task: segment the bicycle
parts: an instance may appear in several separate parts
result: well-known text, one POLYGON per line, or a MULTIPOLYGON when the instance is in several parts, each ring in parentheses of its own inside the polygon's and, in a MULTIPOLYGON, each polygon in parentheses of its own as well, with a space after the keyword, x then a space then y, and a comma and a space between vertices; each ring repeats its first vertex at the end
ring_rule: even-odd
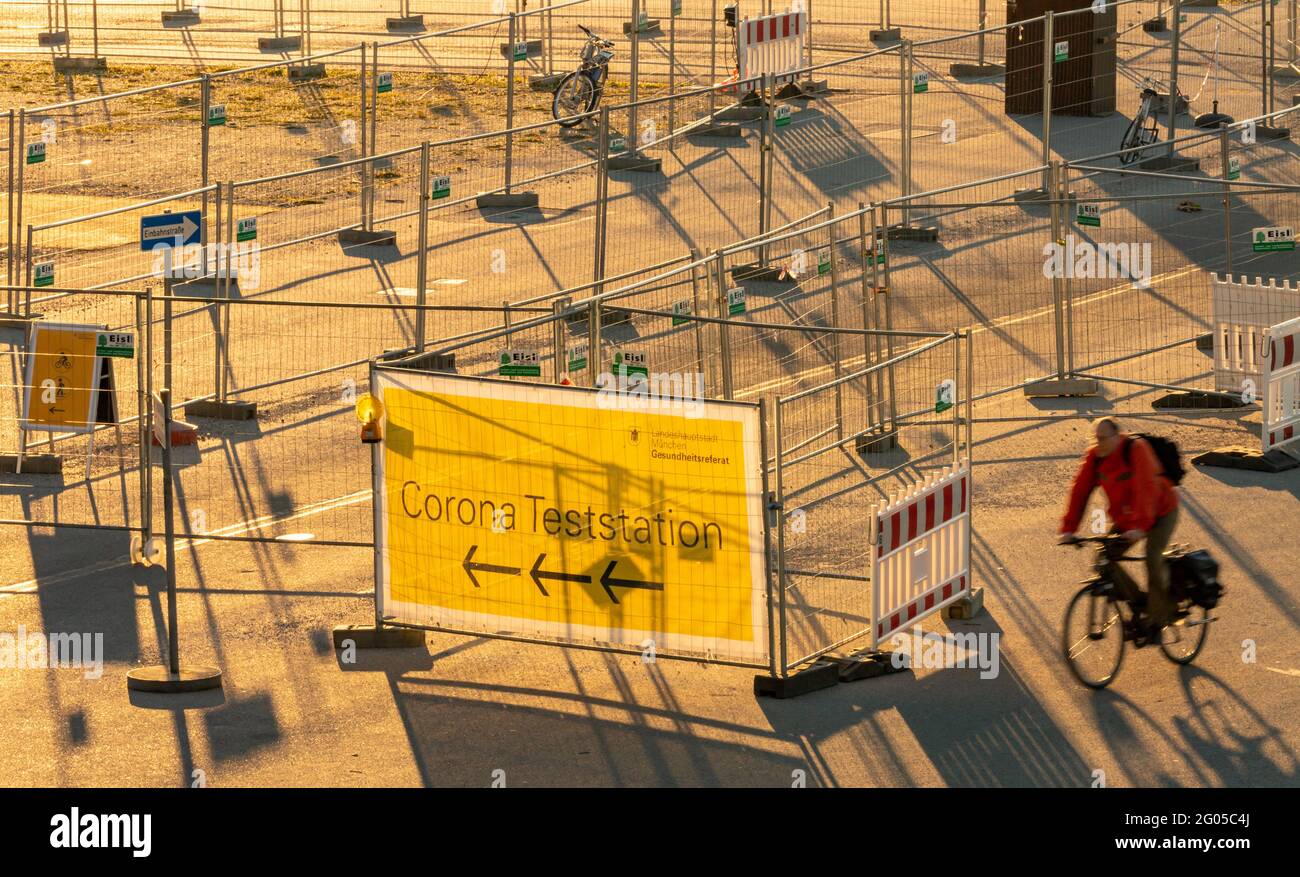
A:
MULTIPOLYGON (((1120 672, 1126 642, 1134 641, 1136 649, 1150 643, 1135 622, 1142 604, 1135 604, 1122 594, 1114 573, 1116 563, 1140 561, 1144 558, 1123 555, 1129 543, 1120 536, 1075 538, 1067 543, 1078 547, 1091 542, 1099 546, 1094 564, 1096 575, 1075 594, 1066 611, 1062 644, 1067 664, 1077 679, 1089 688, 1100 689, 1110 684, 1120 672), (1097 672, 1088 669, 1095 663, 1097 672)), ((1203 648, 1210 623, 1215 620, 1209 609, 1194 600, 1192 590, 1178 575, 1177 561, 1186 556, 1176 548, 1165 553, 1166 563, 1171 564, 1170 591, 1176 603, 1175 621, 1157 633, 1162 653, 1172 662, 1181 665, 1191 664, 1203 648), (1169 630, 1173 632, 1173 641, 1166 642, 1169 630)))
POLYGON ((1146 147, 1159 141, 1159 125, 1153 108, 1154 102, 1159 94, 1149 81, 1141 87, 1141 101, 1139 109, 1130 123, 1121 141, 1119 159, 1123 165, 1131 164, 1139 158, 1146 147))
POLYGON ((589 114, 595 110, 601 98, 608 75, 608 66, 614 55, 612 41, 602 39, 584 25, 577 25, 587 36, 587 40, 581 52, 581 61, 578 69, 566 75, 560 82, 554 94, 552 104, 552 114, 562 128, 576 127, 589 114))

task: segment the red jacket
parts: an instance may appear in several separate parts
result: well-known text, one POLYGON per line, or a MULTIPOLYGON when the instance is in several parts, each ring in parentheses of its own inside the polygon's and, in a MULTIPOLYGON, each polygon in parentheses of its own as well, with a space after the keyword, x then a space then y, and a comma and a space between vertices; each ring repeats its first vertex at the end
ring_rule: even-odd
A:
POLYGON ((1078 527, 1094 487, 1100 484, 1107 496, 1110 516, 1118 531, 1137 530, 1145 532, 1151 529, 1156 519, 1173 511, 1178 503, 1174 486, 1162 473, 1154 452, 1145 440, 1121 434, 1121 442, 1113 452, 1103 458, 1098 457, 1095 445, 1086 453, 1073 483, 1066 512, 1061 522, 1060 533, 1074 533, 1078 527), (1125 444, 1134 443, 1128 453, 1130 461, 1125 463, 1125 444))

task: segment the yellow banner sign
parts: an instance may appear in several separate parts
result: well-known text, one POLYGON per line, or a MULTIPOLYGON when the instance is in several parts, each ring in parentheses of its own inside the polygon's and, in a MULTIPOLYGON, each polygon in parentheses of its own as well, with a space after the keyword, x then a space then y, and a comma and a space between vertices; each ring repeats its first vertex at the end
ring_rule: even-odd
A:
POLYGON ((99 326, 42 323, 33 323, 28 351, 23 424, 23 428, 68 432, 88 432, 94 427, 99 382, 98 359, 96 348, 98 333, 104 330, 99 326))
POLYGON ((655 407, 610 393, 442 375, 380 372, 376 388, 385 410, 384 441, 376 466, 377 524, 381 554, 381 610, 385 616, 406 623, 614 644, 762 662, 768 653, 759 409, 734 403, 656 400, 655 407))

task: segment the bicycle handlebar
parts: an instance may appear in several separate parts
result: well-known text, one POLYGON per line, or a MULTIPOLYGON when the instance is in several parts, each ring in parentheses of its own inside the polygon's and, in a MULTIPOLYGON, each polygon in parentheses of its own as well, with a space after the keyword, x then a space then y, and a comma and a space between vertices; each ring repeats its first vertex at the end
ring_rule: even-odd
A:
POLYGON ((604 46, 614 46, 613 42, 600 37, 587 27, 581 24, 578 24, 579 29, 585 33, 594 41, 604 46))

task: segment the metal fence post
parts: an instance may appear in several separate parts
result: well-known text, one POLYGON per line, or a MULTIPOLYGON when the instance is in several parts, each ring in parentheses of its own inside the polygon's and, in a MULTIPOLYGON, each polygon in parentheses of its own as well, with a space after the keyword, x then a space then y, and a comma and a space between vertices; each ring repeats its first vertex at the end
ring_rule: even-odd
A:
MULTIPOLYGON (((901 177, 900 186, 902 198, 908 198, 912 193, 912 115, 914 86, 913 79, 914 71, 913 67, 912 44, 910 40, 904 40, 900 45, 899 53, 900 61, 900 171, 901 177)), ((909 211, 905 200, 900 221, 903 228, 909 227, 910 221, 909 211)))
MULTIPOLYGON (((1042 144, 1042 164, 1046 167, 1052 163, 1051 140, 1051 126, 1053 103, 1054 29, 1054 13, 1049 9, 1045 14, 1043 26, 1042 69, 1042 111, 1043 115, 1042 144)), ((1050 197, 1053 190, 1051 182, 1051 170, 1044 170, 1043 191, 1050 197)))
POLYGON ((564 333, 565 323, 563 316, 566 306, 565 302, 557 300, 552 303, 553 318, 552 325, 553 366, 553 382, 559 384, 567 371, 567 364, 565 360, 565 340, 564 333))
MULTIPOLYGON (((1065 380, 1064 340, 1065 332, 1063 306, 1063 270, 1053 270, 1051 280, 1054 312, 1056 380, 1065 380)), ((1062 215, 1062 205, 1059 198, 1059 181, 1060 164, 1054 160, 1049 163, 1048 172, 1049 185, 1046 191, 1050 200, 1050 218, 1052 242, 1056 247, 1064 248, 1065 242, 1062 215)), ((1062 251, 1063 260, 1070 255, 1062 251)))
POLYGON ((1289 0, 1288 13, 1288 60, 1290 65, 1295 66, 1297 62, 1297 0, 1289 0))
POLYGON ((709 102, 709 117, 712 121, 716 113, 716 99, 717 93, 716 86, 718 81, 717 72, 717 38, 718 16, 718 0, 711 0, 710 27, 710 33, 709 102))
POLYGON ((145 288, 144 317, 144 329, 145 345, 142 353, 143 381, 145 404, 140 413, 141 422, 144 426, 146 434, 142 439, 146 449, 146 463, 143 475, 144 481, 144 498, 142 506, 142 544, 152 537, 152 476, 151 445, 153 433, 153 387, 155 350, 153 340, 154 288, 152 283, 146 281, 145 288))
POLYGON ((1265 0, 1261 5, 1262 22, 1261 27, 1261 41, 1264 54, 1264 115, 1270 115, 1276 110, 1276 85, 1273 73, 1276 59, 1275 32, 1275 5, 1278 0, 1265 0))
MULTIPOLYGON (((843 325, 840 319, 839 294, 838 242, 834 223, 834 202, 829 202, 828 207, 832 223, 828 228, 830 255, 830 279, 831 325, 838 328, 843 325)), ((837 438, 843 440, 845 432, 844 427, 844 412, 843 385, 837 383, 835 390, 835 410, 837 433, 837 438)), ((834 359, 833 368, 834 379, 838 380, 843 374, 841 347, 841 333, 836 332, 831 335, 832 354, 834 359)))
MULTIPOLYGON (((871 353, 873 337, 878 345, 878 336, 872 336, 866 332, 875 327, 875 320, 870 316, 875 297, 873 279, 876 275, 875 252, 874 215, 862 201, 858 206, 858 232, 860 255, 860 303, 862 326, 864 330, 862 337, 862 351, 864 368, 875 363, 871 353), (872 231, 869 238, 867 230, 869 217, 872 222, 872 231)), ((873 383, 878 380, 878 375, 868 375, 864 381, 865 389, 868 428, 873 426, 874 408, 873 383)))
MULTIPOLYGON (((367 82, 368 67, 367 60, 367 46, 363 41, 360 45, 359 84, 360 110, 359 126, 360 130, 360 157, 364 159, 369 155, 368 95, 367 82)), ((362 229, 368 228, 366 218, 366 164, 361 167, 362 181, 359 204, 360 212, 360 224, 362 229)))
MULTIPOLYGON (((170 387, 163 387, 161 391, 163 406, 163 439, 161 452, 163 475, 163 502, 167 588, 168 598, 168 667, 173 675, 179 675, 179 640, 178 633, 175 558, 174 501, 172 480, 171 415, 172 391, 170 387)), ((170 310, 170 300, 166 304, 170 310)))
MULTIPOLYGON (((881 205, 879 221, 876 226, 885 257, 877 294, 884 297, 883 306, 884 328, 888 333, 893 331, 892 317, 891 261, 888 232, 889 224, 888 205, 881 205)), ((882 429, 892 433, 897 429, 897 415, 895 373, 893 364, 885 369, 884 382, 880 394, 884 403, 881 413, 882 429), (883 423, 888 417, 888 427, 883 423)), ((885 338, 886 360, 893 361, 896 342, 892 334, 887 334, 885 338)))
POLYGON ((639 153, 640 143, 638 123, 639 73, 640 12, 642 0, 631 0, 632 6, 631 10, 632 14, 630 31, 631 51, 630 57, 629 124, 627 136, 630 141, 628 148, 629 154, 634 156, 639 153))
MULTIPOLYGON (((172 277, 174 269, 172 259, 173 248, 168 247, 164 252, 164 278, 163 282, 164 294, 163 325, 163 373, 164 393, 172 388, 173 368, 173 281, 172 277)), ((169 411, 164 415, 169 419, 170 415, 169 411)))
POLYGON ((780 510, 770 484, 768 462, 769 456, 767 400, 761 397, 758 402, 759 408, 759 432, 763 505, 765 595, 768 629, 769 672, 774 677, 778 676, 777 665, 776 640, 777 635, 773 587, 773 568, 775 559, 772 541, 771 522, 772 512, 777 512, 777 523, 781 523, 780 510))
POLYGON ((378 81, 379 42, 372 43, 371 60, 372 65, 369 85, 371 106, 369 119, 370 127, 369 147, 372 160, 365 163, 367 201, 365 230, 372 230, 375 212, 374 208, 376 192, 375 163, 372 158, 379 152, 377 145, 378 81))
MULTIPOLYGON (((219 207, 217 214, 218 239, 225 242, 225 246, 219 246, 215 271, 214 293, 217 300, 212 309, 214 316, 214 398, 219 403, 225 402, 228 385, 227 369, 229 324, 229 310, 227 304, 231 297, 231 284, 234 273, 232 262, 233 244, 237 239, 234 217, 235 183, 226 183, 225 212, 224 219, 219 207), (224 222, 224 236, 220 233, 224 222)), ((217 193, 221 191, 221 184, 217 184, 217 193)))
POLYGON ((553 0, 547 0, 546 11, 543 21, 544 29, 543 58, 543 70, 545 75, 550 76, 555 73, 554 57, 553 34, 554 29, 553 20, 553 0))
POLYGON ((1224 235, 1225 269, 1227 275, 1231 277, 1233 269, 1233 264, 1231 218, 1231 187, 1228 182, 1230 178, 1230 150, 1229 131, 1226 126, 1220 126, 1219 137, 1221 176, 1224 181, 1223 192, 1224 235))
POLYGON ((417 352, 424 353, 426 336, 426 318, 428 235, 429 205, 431 193, 430 188, 430 145, 428 141, 424 141, 421 146, 420 161, 420 194, 419 198, 417 282, 416 295, 417 310, 415 322, 416 346, 417 352))
MULTIPOLYGON (((973 332, 970 328, 964 332, 966 343, 966 409, 965 432, 966 458, 970 465, 971 473, 969 477, 973 478, 973 427, 974 413, 973 342, 973 332)), ((969 543, 966 548, 967 554, 966 567, 969 571, 969 556, 970 548, 969 543)))
MULTIPOLYGON (((1074 346, 1074 327, 1072 307, 1073 284, 1071 283, 1070 272, 1064 272, 1061 281, 1064 312, 1066 349, 1066 373, 1073 376, 1075 369, 1074 346)), ((1069 223, 1069 162, 1063 162, 1058 165, 1056 190, 1053 196, 1059 205, 1061 218, 1060 223, 1061 237, 1064 237, 1069 223)))
MULTIPOLYGON (((209 113, 211 105, 211 76, 204 72, 201 83, 200 111, 201 133, 201 152, 200 156, 201 174, 200 186, 209 186, 210 160, 210 136, 209 113)), ((206 245, 209 236, 208 193, 204 191, 202 203, 202 239, 206 245)), ((217 207, 217 223, 221 222, 221 211, 217 207)), ((207 265, 205 252, 204 268, 207 265)))
POLYGON ((145 295, 135 294, 134 299, 135 328, 137 341, 136 361, 137 437, 140 534, 142 548, 149 537, 148 512, 148 482, 150 471, 150 452, 152 435, 147 413, 152 407, 146 388, 145 369, 149 361, 148 334, 149 328, 144 316, 144 299, 148 294, 147 283, 145 295))
POLYGON ((598 282, 604 279, 606 262, 606 244, 605 240, 608 212, 608 176, 609 130, 609 109, 603 106, 600 111, 600 120, 598 141, 597 182, 595 207, 596 211, 594 234, 594 255, 593 282, 598 282))
POLYGON ((1177 101, 1178 91, 1178 73, 1181 36, 1181 16, 1182 0, 1173 0, 1172 12, 1173 22, 1173 31, 1171 47, 1169 95, 1167 111, 1167 122, 1168 136, 1167 155, 1170 160, 1174 157, 1178 112, 1177 101))
MULTIPOLYGON (((697 318, 701 316, 700 305, 700 283, 698 262, 701 260, 698 251, 694 249, 690 250, 691 267, 692 307, 692 331, 696 352, 696 371, 702 383, 704 378, 705 365, 703 331, 703 323, 697 318)), ((703 385, 699 388, 703 393, 703 385)))
POLYGON ((668 92, 670 96, 668 103, 668 128, 670 136, 676 129, 675 120, 675 98, 671 97, 676 91, 675 85, 676 81, 676 26, 677 16, 673 13, 672 0, 668 0, 669 24, 668 82, 668 92))
POLYGON ((725 280, 725 260, 721 252, 713 251, 716 258, 715 268, 716 280, 716 298, 718 311, 720 332, 719 351, 721 363, 723 390, 723 399, 733 400, 733 385, 732 362, 729 327, 730 323, 730 316, 727 304, 727 286, 725 280))
POLYGON ((952 391, 953 395, 952 404, 952 464, 954 469, 958 468, 961 458, 961 410, 959 390, 963 385, 961 370, 961 340, 962 336, 960 330, 954 330, 952 337, 952 391))
POLYGON ((26 228, 26 235, 24 251, 24 303, 23 315, 30 315, 30 307, 31 289, 33 281, 33 239, 34 233, 32 224, 28 224, 26 228))
MULTIPOLYGON (((764 115, 760 130, 759 237, 766 236, 771 226, 772 200, 771 194, 772 182, 771 164, 773 156, 774 139, 773 108, 771 101, 774 96, 773 82, 770 74, 764 74, 760 85, 764 115)), ((769 246, 765 243, 759 247, 759 263, 763 268, 768 266, 769 246)))
POLYGON ((987 26, 987 0, 979 0, 978 15, 978 28, 980 32, 977 38, 977 50, 978 54, 977 63, 981 68, 985 65, 986 53, 986 36, 984 32, 987 26))
POLYGON ((813 4, 813 0, 806 0, 805 4, 806 22, 805 56, 803 64, 807 67, 813 67, 813 29, 814 25, 813 4))
POLYGON ((506 101, 506 119, 504 173, 505 194, 510 194, 512 181, 513 141, 515 90, 515 62, 517 31, 517 15, 512 11, 509 15, 508 33, 506 101))
POLYGON ((598 386, 601 360, 601 302, 598 297, 594 297, 589 301, 588 312, 588 349, 587 364, 589 375, 589 385, 594 388, 598 386))
MULTIPOLYGON (((223 221, 222 202, 222 185, 216 185, 214 193, 214 202, 216 237, 213 262, 209 265, 208 256, 208 231, 205 212, 205 227, 203 231, 203 276, 207 276, 208 272, 212 272, 215 297, 220 298, 224 295, 228 296, 228 283, 230 264, 228 256, 223 259, 222 236, 223 221)), ((219 302, 211 307, 214 319, 213 378, 213 393, 216 400, 221 402, 221 381, 223 354, 223 339, 221 328, 224 308, 219 302)))
MULTIPOLYGON (((15 248, 14 244, 15 228, 14 200, 15 196, 15 159, 21 150, 15 140, 16 126, 16 111, 11 108, 7 114, 8 121, 7 132, 8 153, 7 158, 7 191, 6 208, 7 212, 5 245, 6 259, 6 283, 11 286, 15 285, 14 277, 15 263, 15 248)), ((15 294, 11 289, 7 295, 8 312, 11 317, 15 311, 15 294)))
POLYGON ((775 502, 777 514, 777 560, 776 567, 779 631, 779 671, 783 678, 788 675, 787 662, 786 597, 786 574, 784 522, 785 522, 783 476, 783 407, 779 397, 776 401, 775 458, 775 502))
MULTIPOLYGON (((11 153, 14 153, 17 166, 15 188, 16 205, 13 224, 13 239, 11 243, 11 260, 14 283, 22 276, 17 269, 20 262, 27 260, 19 240, 23 226, 26 152, 25 130, 26 126, 26 109, 21 107, 18 111, 18 132, 16 141, 11 141, 11 153)), ((30 277, 24 282, 30 285, 30 277)))

